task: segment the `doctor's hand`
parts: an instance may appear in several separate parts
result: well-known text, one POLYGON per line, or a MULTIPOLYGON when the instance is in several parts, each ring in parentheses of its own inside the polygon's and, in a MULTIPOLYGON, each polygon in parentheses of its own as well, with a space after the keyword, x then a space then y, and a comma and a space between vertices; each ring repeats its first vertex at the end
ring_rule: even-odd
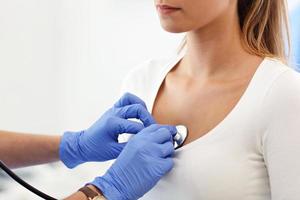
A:
POLYGON ((114 163, 104 176, 96 178, 91 184, 97 187, 104 195, 108 200, 131 200, 138 199, 155 186, 158 181, 173 168, 173 161, 171 157, 174 151, 173 142, 173 137, 176 133, 176 128, 172 126, 164 126, 156 124, 144 129, 139 133, 133 136, 114 163))
POLYGON ((148 111, 144 102, 136 96, 129 93, 126 93, 122 98, 97 121, 88 129, 78 132, 66 132, 63 136, 61 140, 59 153, 61 160, 67 167, 72 168, 82 163, 92 161, 105 161, 115 159, 123 149, 126 143, 118 143, 118 135, 124 133, 136 134, 146 127, 156 122, 148 111), (129 118, 134 118, 139 119, 142 123, 126 120, 129 118))

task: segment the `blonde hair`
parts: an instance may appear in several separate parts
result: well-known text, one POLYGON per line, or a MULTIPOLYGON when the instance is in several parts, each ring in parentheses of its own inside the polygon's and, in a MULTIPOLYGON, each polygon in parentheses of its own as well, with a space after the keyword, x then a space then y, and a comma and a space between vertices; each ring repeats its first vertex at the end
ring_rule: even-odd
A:
MULTIPOLYGON (((287 13, 287 5, 286 0, 238 0, 238 11, 240 27, 242 32, 242 38, 243 44, 246 50, 250 53, 263 57, 275 57, 282 60, 282 61, 287 62, 290 45, 289 29, 287 13), (286 52, 286 47, 288 47, 288 52, 286 52)), ((180 45, 179 50, 180 52, 186 45, 186 36, 180 45)))

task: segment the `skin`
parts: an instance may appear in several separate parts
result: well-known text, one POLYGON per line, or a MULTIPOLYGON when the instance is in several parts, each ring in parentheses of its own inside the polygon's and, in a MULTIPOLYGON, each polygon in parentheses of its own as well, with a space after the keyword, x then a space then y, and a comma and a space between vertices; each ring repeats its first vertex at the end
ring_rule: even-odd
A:
POLYGON ((0 131, 0 159, 5 163, 11 168, 23 167, 27 166, 47 163, 54 162, 59 160, 59 150, 60 136, 50 136, 40 135, 24 134, 4 131, 0 131))
POLYGON ((217 0, 156 0, 155 5, 162 4, 166 4, 180 9, 169 14, 158 13, 162 27, 168 32, 177 33, 186 32, 187 42, 187 50, 182 60, 168 73, 157 94, 152 113, 158 123, 174 124, 186 124, 189 130, 189 135, 185 143, 185 145, 201 137, 206 134, 216 126, 227 116, 237 103, 246 89, 250 81, 263 58, 248 53, 243 46, 241 29, 240 31, 237 6, 238 0, 225 0, 221 1, 217 0))
MULTIPOLYGON (((0 159, 10 167, 13 168, 22 167, 59 161, 59 147, 61 136, 51 136, 39 135, 27 134, 11 132, 4 131, 0 131, 0 159)), ((86 196, 81 192, 76 192, 67 198, 64 199, 68 200, 87 200, 86 196)), ((91 189, 98 193, 98 190, 94 186, 90 185, 89 186, 91 189)))

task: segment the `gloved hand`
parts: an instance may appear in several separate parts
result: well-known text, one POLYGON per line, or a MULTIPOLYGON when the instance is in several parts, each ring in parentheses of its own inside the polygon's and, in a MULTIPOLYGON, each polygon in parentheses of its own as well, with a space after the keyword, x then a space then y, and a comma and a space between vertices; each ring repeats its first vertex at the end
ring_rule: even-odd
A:
POLYGON ((110 109, 96 122, 88 129, 78 132, 66 132, 62 137, 59 151, 61 160, 67 167, 72 168, 82 163, 90 161, 105 161, 115 159, 120 153, 126 144, 127 143, 118 143, 118 135, 124 133, 129 133, 133 134, 137 133, 146 127, 156 122, 148 111, 144 102, 137 97, 129 93, 127 93, 110 109), (129 118, 135 118, 141 120, 143 123, 126 120, 129 118))
POLYGON ((176 128, 172 126, 164 126, 156 124, 144 129, 139 133, 132 137, 115 162, 105 174, 104 176, 96 178, 93 182, 89 183, 95 186, 102 191, 105 197, 109 200, 132 200, 140 198, 147 192, 154 187, 157 182, 167 173, 173 168, 173 161, 171 157, 174 151, 173 142, 173 137, 176 133, 176 128))

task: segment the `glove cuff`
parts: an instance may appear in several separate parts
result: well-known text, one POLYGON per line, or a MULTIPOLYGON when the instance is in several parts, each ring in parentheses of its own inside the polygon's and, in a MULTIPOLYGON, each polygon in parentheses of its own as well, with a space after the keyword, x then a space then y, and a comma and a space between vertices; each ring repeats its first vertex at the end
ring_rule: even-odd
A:
POLYGON ((80 156, 80 152, 78 147, 79 147, 78 143, 80 135, 81 135, 82 131, 80 132, 65 132, 62 137, 61 140, 59 150, 59 156, 61 161, 69 168, 73 168, 80 164, 84 162, 82 158, 82 156, 80 156))
POLYGON ((91 184, 98 188, 100 190, 101 190, 105 197, 106 198, 109 200, 128 200, 124 196, 110 181, 111 179, 109 175, 105 174, 103 177, 99 177, 95 178, 93 182, 87 184, 91 184))

